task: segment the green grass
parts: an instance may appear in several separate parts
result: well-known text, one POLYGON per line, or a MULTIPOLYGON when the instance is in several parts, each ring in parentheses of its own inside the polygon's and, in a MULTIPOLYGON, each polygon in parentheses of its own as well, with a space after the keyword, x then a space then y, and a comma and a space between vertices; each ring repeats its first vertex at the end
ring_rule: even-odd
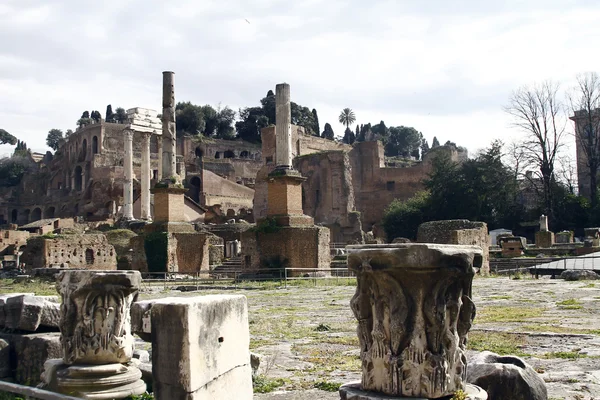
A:
POLYGON ((488 297, 487 300, 508 300, 512 298, 512 296, 504 295, 493 295, 488 297))
POLYGON ((546 310, 545 308, 537 307, 526 307, 502 306, 488 305, 477 313, 475 320, 475 323, 495 322, 525 322, 530 319, 540 317, 546 310))
POLYGON ((478 351, 490 351, 502 355, 530 356, 530 354, 524 352, 520 349, 526 344, 526 339, 525 335, 520 335, 495 332, 471 331, 468 336, 467 347, 468 349, 478 351))
POLYGON ((549 359, 560 359, 575 360, 581 358, 588 358, 587 354, 583 354, 576 351, 564 351, 560 352, 549 352, 542 355, 542 358, 549 359))
POLYGON ((36 279, 28 279, 27 281, 17 282, 12 279, 0 280, 0 293, 6 294, 15 293, 33 293, 36 295, 58 295, 55 283, 36 279))
POLYGON ((259 375, 253 379, 253 385, 254 393, 268 393, 273 391, 285 385, 289 380, 281 378, 269 378, 264 375, 259 375))
POLYGON ((556 305, 561 309, 567 309, 571 310, 576 309, 582 309, 583 307, 582 303, 579 300, 571 298, 572 299, 568 299, 558 302, 556 302, 556 305))
POLYGON ((541 324, 537 325, 529 325, 523 326, 523 330, 533 332, 546 332, 562 334, 599 334, 600 331, 598 330, 583 329, 550 324, 541 324))
POLYGON ((327 381, 319 381, 314 384, 314 387, 321 390, 331 392, 337 392, 339 389, 341 385, 340 383, 331 382, 327 381))

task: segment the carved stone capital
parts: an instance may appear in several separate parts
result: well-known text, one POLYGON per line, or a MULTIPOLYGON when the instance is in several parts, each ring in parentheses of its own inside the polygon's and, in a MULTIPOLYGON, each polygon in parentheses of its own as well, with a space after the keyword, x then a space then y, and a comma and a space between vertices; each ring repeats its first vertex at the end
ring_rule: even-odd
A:
POLYGON ((62 271, 58 277, 57 289, 62 297, 60 326, 61 334, 61 343, 64 351, 63 360, 66 364, 93 364, 126 363, 132 359, 134 340, 131 332, 130 311, 131 304, 135 300, 142 277, 138 271, 78 271, 62 271))
POLYGON ((483 253, 479 247, 429 244, 378 245, 349 246, 348 267, 357 273, 357 290, 350 304, 358 323, 358 335, 361 348, 362 374, 362 389, 393 396, 436 398, 448 396, 465 387, 466 369, 465 347, 468 333, 475 315, 475 306, 471 299, 471 290, 474 267, 480 267, 483 253))

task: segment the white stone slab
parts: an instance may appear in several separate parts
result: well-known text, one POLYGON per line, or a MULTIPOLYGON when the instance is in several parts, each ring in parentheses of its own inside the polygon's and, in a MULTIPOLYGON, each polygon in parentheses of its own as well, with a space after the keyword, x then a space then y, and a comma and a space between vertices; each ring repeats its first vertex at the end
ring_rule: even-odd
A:
POLYGON ((239 295, 211 295, 186 298, 177 298, 163 299, 151 306, 152 354, 155 398, 159 400, 164 399, 191 399, 198 400, 237 399, 241 400, 252 399, 252 384, 250 363, 247 303, 245 296, 239 295))

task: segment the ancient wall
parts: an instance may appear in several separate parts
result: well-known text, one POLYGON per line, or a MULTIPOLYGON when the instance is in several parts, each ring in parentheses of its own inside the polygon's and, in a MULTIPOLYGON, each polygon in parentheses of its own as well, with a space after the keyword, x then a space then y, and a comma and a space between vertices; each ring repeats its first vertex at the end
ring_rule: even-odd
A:
POLYGON ((209 247, 210 243, 208 239, 210 234, 197 233, 173 233, 172 235, 177 244, 177 254, 178 272, 182 273, 209 272, 209 247))
MULTIPOLYGON (((265 268, 268 265, 277 265, 282 268, 303 268, 329 270, 331 261, 329 244, 330 240, 329 229, 324 227, 309 226, 305 227, 282 227, 271 233, 259 232, 255 230, 249 230, 242 233, 242 253, 244 260, 244 270, 250 272, 265 268)), ((288 276, 297 276, 311 272, 297 270, 288 272, 288 276)))
POLYGON ((482 274, 489 274, 489 235, 486 223, 466 220, 443 220, 441 221, 432 221, 421 224, 418 229, 417 238, 417 242, 424 243, 452 244, 463 245, 473 245, 481 247, 483 251, 483 260, 481 270, 482 274))
POLYGON ((5 230, 0 230, 0 252, 4 252, 9 246, 13 246, 17 249, 22 246, 26 244, 30 236, 30 233, 25 231, 5 230))
POLYGON ((35 268, 49 268, 53 267, 70 268, 96 269, 103 270, 115 270, 117 266, 116 252, 113 246, 109 244, 105 236, 101 234, 86 234, 82 235, 61 235, 54 238, 34 237, 29 240, 20 261, 25 262, 28 269, 35 268))
POLYGON ((222 209, 226 214, 232 210, 234 215, 239 213, 242 209, 245 210, 252 209, 253 204, 254 190, 226 179, 224 179, 213 173, 205 170, 203 173, 203 191, 200 202, 202 205, 209 206, 220 204, 222 209))

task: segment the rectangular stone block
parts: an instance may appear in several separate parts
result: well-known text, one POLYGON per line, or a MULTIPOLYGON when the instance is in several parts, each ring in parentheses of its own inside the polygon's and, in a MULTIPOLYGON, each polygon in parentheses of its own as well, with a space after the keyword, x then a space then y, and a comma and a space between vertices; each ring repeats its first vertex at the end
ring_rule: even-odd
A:
POLYGON ((0 338, 5 340, 9 344, 10 362, 10 368, 14 373, 13 377, 16 383, 34 386, 41 382, 41 373, 43 372, 44 364, 47 360, 62 357, 62 348, 60 342, 60 333, 55 332, 49 333, 41 333, 21 335, 22 334, 0 334, 0 338))
POLYGON ((154 380, 154 393, 157 400, 193 399, 198 400, 252 399, 253 395, 250 363, 247 303, 245 296, 237 295, 211 295, 188 298, 176 298, 164 299, 152 305, 151 314, 152 359, 154 380))
POLYGON ((34 332, 41 326, 57 330, 60 318, 60 305, 58 302, 58 296, 36 296, 22 295, 8 298, 4 306, 5 320, 5 328, 34 332))
POLYGON ((0 295, 0 328, 5 327, 5 321, 6 317, 4 309, 7 300, 12 297, 17 297, 26 295, 31 296, 35 295, 33 294, 35 293, 9 293, 11 294, 6 294, 0 295))

